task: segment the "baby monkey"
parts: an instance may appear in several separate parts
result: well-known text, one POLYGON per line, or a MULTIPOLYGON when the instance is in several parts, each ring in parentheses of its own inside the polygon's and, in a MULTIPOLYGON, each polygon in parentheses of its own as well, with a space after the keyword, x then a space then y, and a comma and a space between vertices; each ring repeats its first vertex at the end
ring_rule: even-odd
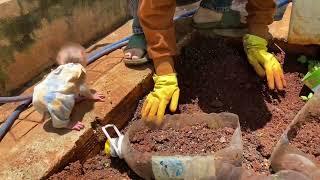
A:
POLYGON ((84 124, 80 121, 72 122, 70 120, 71 113, 76 102, 85 99, 100 101, 104 101, 105 96, 99 93, 92 93, 85 82, 86 76, 85 68, 88 62, 87 56, 84 48, 80 45, 72 43, 68 43, 62 47, 58 53, 56 60, 59 65, 56 69, 49 73, 47 77, 37 85, 35 86, 33 94, 33 105, 38 112, 44 114, 50 114, 53 126, 56 128, 65 128, 78 131, 84 128, 84 124))

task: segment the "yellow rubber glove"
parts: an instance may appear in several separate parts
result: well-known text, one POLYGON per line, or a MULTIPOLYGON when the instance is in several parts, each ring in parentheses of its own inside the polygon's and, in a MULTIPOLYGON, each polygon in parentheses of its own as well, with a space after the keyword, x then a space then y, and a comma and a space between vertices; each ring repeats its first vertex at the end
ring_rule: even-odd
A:
POLYGON ((178 104, 179 97, 180 91, 178 85, 177 75, 174 73, 175 74, 163 75, 159 76, 155 75, 153 77, 154 82, 155 82, 154 90, 148 95, 146 100, 143 105, 142 112, 142 119, 147 122, 151 122, 157 124, 155 125, 160 125, 162 122, 166 108, 170 101, 171 100, 170 106, 170 110, 171 112, 175 112, 177 108, 178 104))
POLYGON ((276 57, 272 54, 267 52, 267 42, 265 39, 252 35, 248 34, 244 36, 243 40, 244 48, 246 52, 248 59, 249 63, 253 66, 256 72, 259 76, 263 77, 267 76, 268 86, 272 91, 275 87, 279 90, 283 90, 284 87, 286 87, 286 81, 285 81, 282 68, 279 62, 276 57))

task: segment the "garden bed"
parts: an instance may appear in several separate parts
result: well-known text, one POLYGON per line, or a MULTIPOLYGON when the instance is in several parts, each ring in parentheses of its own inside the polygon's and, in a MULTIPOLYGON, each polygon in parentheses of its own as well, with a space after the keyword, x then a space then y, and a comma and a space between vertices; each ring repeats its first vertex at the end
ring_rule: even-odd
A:
MULTIPOLYGON (((240 120, 244 150, 244 156, 243 167, 250 169, 263 174, 267 174, 271 173, 268 160, 276 143, 285 129, 305 103, 299 97, 304 94, 303 85, 300 79, 307 69, 301 65, 291 55, 287 56, 283 65, 286 80, 288 85, 284 92, 273 92, 268 90, 265 80, 259 78, 255 73, 247 61, 246 56, 240 43, 233 43, 238 41, 219 37, 213 38, 203 37, 195 33, 192 37, 188 45, 183 48, 181 53, 176 60, 176 65, 179 81, 179 86, 181 90, 178 113, 194 113, 201 112, 210 113, 229 112, 237 114, 240 120)), ((104 169, 104 178, 113 175, 109 173, 111 168, 117 171, 123 171, 115 166, 111 166, 104 169)), ((134 120, 139 119, 140 115, 141 102, 135 114, 134 120)), ((115 179, 120 179, 123 177, 121 173, 118 177, 111 176, 115 179)), ((132 174, 131 170, 127 169, 125 173, 132 174)), ((59 177, 61 173, 54 176, 59 177)), ((125 177, 130 179, 131 175, 125 177)), ((62 172, 70 170, 67 169, 62 172)), ((125 132, 127 128, 123 130, 125 132)))

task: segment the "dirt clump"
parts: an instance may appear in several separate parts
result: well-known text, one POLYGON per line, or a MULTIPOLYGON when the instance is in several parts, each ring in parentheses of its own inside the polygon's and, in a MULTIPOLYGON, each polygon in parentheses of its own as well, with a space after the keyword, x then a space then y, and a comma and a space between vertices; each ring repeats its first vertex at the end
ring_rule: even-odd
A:
POLYGON ((153 130, 149 129, 143 129, 135 133, 130 140, 132 147, 140 152, 154 152, 158 153, 162 155, 202 155, 212 153, 224 148, 230 143, 232 136, 234 132, 234 129, 228 127, 216 129, 211 129, 205 124, 198 124, 191 126, 187 126, 180 129, 173 129, 173 128, 153 130))
POLYGON ((309 122, 306 122, 300 127, 296 129, 295 135, 290 141, 291 144, 301 150, 301 151, 314 157, 320 162, 320 138, 319 134, 320 130, 320 121, 319 119, 315 120, 315 119, 309 122))
POLYGON ((287 56, 283 65, 285 79, 288 85, 284 92, 274 92, 269 90, 266 81, 258 77, 251 66, 248 62, 242 45, 235 40, 221 37, 208 38, 195 34, 188 45, 182 49, 180 56, 177 59, 175 66, 178 74, 180 91, 181 93, 179 103, 179 113, 187 113, 204 112, 209 113, 230 112, 239 115, 242 132, 242 137, 244 145, 244 157, 243 166, 261 173, 270 173, 268 160, 275 145, 281 135, 287 126, 305 103, 300 98, 302 91, 303 84, 300 79, 307 70, 305 67, 296 62, 295 57, 287 56))
POLYGON ((85 180, 92 179, 96 180, 101 179, 101 180, 108 179, 122 180, 137 179, 142 179, 132 171, 127 165, 124 160, 121 160, 117 158, 110 158, 100 153, 100 154, 86 161, 82 164, 78 161, 72 163, 67 166, 60 172, 54 175, 49 178, 51 180, 66 180, 64 179, 73 180, 85 180))

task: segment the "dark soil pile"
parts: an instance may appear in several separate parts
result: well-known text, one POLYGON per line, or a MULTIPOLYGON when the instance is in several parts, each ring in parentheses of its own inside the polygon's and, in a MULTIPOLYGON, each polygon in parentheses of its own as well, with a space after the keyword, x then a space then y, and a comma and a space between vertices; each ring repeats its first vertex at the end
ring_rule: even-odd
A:
POLYGON ((81 164, 79 161, 72 163, 68 166, 64 168, 64 170, 54 175, 49 178, 51 180, 87 180, 92 179, 96 180, 101 179, 101 180, 110 179, 120 180, 138 179, 142 179, 132 171, 127 165, 124 161, 117 158, 111 159, 101 153, 93 158, 87 160, 85 163, 81 164))
POLYGON ((306 153, 313 156, 320 162, 320 138, 319 134, 320 130, 320 121, 319 119, 317 120, 313 120, 302 125, 296 132, 295 137, 289 142, 293 145, 305 153, 306 153))
POLYGON ((302 74, 306 72, 306 68, 297 63, 295 58, 286 59, 284 65, 285 76, 288 86, 284 92, 277 93, 269 91, 265 81, 258 77, 251 66, 248 62, 241 43, 233 43, 237 41, 218 37, 216 38, 209 38, 196 35, 191 38, 189 45, 183 48, 181 55, 177 58, 176 67, 179 78, 179 86, 181 90, 179 113, 185 113, 204 112, 208 113, 215 112, 231 112, 239 115, 244 145, 244 158, 243 166, 261 173, 269 173, 268 165, 269 165, 268 159, 276 142, 286 127, 293 119, 296 114, 302 107, 305 103, 299 98, 303 83, 300 81, 302 74))
POLYGON ((132 147, 140 152, 156 152, 161 154, 170 155, 176 154, 181 155, 202 155, 215 152, 228 146, 234 132, 234 129, 225 127, 215 130, 211 129, 205 124, 197 124, 193 126, 187 126, 183 128, 179 129, 175 129, 169 128, 170 129, 157 130, 143 129, 135 133, 131 139, 132 147))

